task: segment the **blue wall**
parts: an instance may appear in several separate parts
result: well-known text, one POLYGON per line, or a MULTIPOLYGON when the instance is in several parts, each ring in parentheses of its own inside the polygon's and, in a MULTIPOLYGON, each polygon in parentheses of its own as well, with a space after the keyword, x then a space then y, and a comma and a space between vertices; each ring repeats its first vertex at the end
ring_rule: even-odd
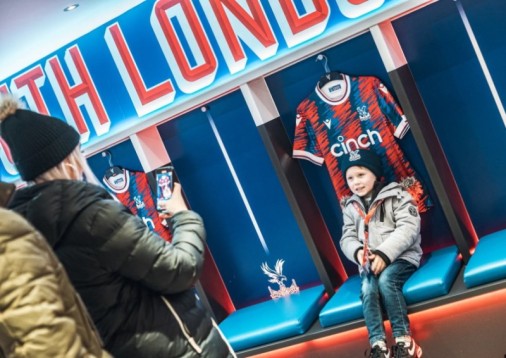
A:
POLYGON ((237 308, 269 297, 268 285, 277 291, 278 285, 267 282, 267 276, 260 270, 260 265, 266 261, 272 269, 277 259, 285 259, 284 272, 290 285, 292 277, 300 287, 319 283, 319 278, 306 246, 252 118, 240 92, 234 92, 209 104, 211 115, 265 241, 268 252, 262 245, 219 144, 206 115, 198 109, 161 125, 159 129, 178 176, 192 208, 203 216, 208 234, 208 244, 233 301, 237 308))
MULTIPOLYGON (((506 127, 500 116, 454 1, 443 0, 396 21, 394 25, 420 91, 455 177, 478 235, 482 236, 496 230, 506 228, 506 184, 506 161, 504 157, 506 150, 506 127)), ((504 69, 506 58, 506 43, 504 39, 506 32, 506 2, 502 0, 460 0, 474 32, 502 102, 506 105, 506 74, 504 69)))

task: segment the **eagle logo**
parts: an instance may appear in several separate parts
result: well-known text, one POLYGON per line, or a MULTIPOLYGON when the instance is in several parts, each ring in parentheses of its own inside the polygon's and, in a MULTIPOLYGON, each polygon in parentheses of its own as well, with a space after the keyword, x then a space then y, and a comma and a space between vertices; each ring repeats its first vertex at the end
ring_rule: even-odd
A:
POLYGON ((371 118, 371 114, 369 113, 368 108, 364 105, 356 108, 357 111, 359 115, 360 120, 363 121, 369 120, 371 118))
POLYGON ((268 282, 276 284, 279 286, 279 290, 273 290, 269 285, 268 288, 270 297, 274 299, 290 295, 299 292, 299 288, 296 283, 294 279, 292 279, 292 284, 287 288, 284 282, 287 281, 287 277, 283 273, 283 266, 285 261, 281 259, 277 259, 274 269, 270 268, 266 262, 261 264, 261 268, 264 274, 268 276, 269 278, 268 282))

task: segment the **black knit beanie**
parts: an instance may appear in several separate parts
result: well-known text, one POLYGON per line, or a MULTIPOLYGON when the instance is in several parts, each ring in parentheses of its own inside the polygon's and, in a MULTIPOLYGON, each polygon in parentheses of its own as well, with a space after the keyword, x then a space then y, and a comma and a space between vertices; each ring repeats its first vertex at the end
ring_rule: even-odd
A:
POLYGON ((346 177, 346 172, 350 167, 357 166, 365 167, 372 171, 376 177, 379 182, 383 174, 381 159, 379 157, 376 153, 370 150, 358 149, 360 150, 353 151, 348 155, 340 158, 340 168, 344 176, 346 177))
POLYGON ((22 109, 22 104, 11 95, 0 95, 0 134, 9 147, 15 165, 22 179, 26 181, 33 180, 41 174, 54 167, 64 160, 79 144, 80 136, 76 130, 65 122, 56 118, 44 115, 28 110, 22 109))

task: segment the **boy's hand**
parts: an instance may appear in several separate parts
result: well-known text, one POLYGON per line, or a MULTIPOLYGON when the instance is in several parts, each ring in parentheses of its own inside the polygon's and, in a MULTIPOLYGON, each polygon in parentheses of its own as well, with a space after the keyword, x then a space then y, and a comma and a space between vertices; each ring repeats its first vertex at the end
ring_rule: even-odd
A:
POLYGON ((361 249, 357 252, 357 259, 359 263, 362 267, 365 272, 368 273, 370 272, 370 263, 368 260, 364 262, 364 251, 365 250, 361 249))
POLYGON ((168 201, 162 202, 161 201, 160 206, 163 211, 159 214, 160 218, 165 219, 170 218, 177 213, 184 210, 189 210, 185 202, 181 192, 181 185, 178 183, 174 183, 174 186, 172 196, 168 201))
POLYGON ((380 257, 382 256, 376 255, 371 253, 369 256, 369 260, 371 263, 371 271, 377 276, 386 268, 386 264, 384 260, 380 257))
POLYGON ((357 258, 359 265, 361 265, 363 261, 363 257, 364 253, 363 249, 360 249, 357 253, 357 258))

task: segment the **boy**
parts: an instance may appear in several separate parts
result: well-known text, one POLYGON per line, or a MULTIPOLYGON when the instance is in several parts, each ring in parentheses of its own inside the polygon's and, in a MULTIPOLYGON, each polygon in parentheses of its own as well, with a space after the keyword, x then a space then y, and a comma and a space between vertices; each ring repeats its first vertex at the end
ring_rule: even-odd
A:
POLYGON ((373 152, 368 150, 357 150, 350 153, 349 157, 342 158, 341 163, 342 172, 353 195, 345 201, 343 209, 343 233, 340 242, 341 249, 347 258, 357 263, 362 280, 361 297, 366 326, 368 330, 371 347, 370 357, 422 357, 422 351, 411 336, 410 325, 405 300, 402 293, 402 288, 405 282, 418 267, 422 255, 420 229, 420 218, 416 204, 408 192, 398 183, 381 183, 382 171, 381 159, 373 152), (387 345, 382 313, 382 306, 390 321, 395 342, 391 352, 387 345))

